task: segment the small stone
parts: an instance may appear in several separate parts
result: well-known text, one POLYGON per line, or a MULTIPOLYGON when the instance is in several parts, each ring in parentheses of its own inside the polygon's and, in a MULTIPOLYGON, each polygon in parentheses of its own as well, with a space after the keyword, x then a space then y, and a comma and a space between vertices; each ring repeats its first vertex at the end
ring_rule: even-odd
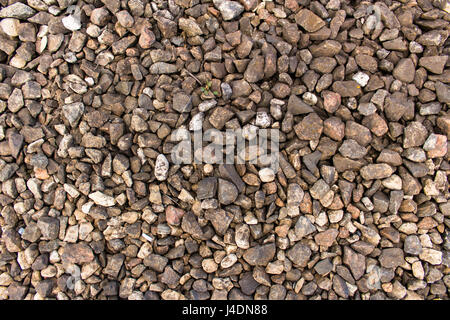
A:
POLYGON ((347 265, 350 269, 355 279, 355 280, 359 280, 364 274, 366 270, 366 264, 365 257, 361 254, 356 252, 349 248, 350 247, 345 246, 344 249, 343 263, 347 265))
POLYGON ((223 20, 227 21, 232 20, 237 17, 244 11, 244 7, 239 3, 235 1, 223 0, 213 0, 214 5, 220 12, 222 16, 223 20))
POLYGON ((105 207, 111 207, 115 205, 115 201, 113 197, 107 195, 99 191, 96 191, 96 192, 89 194, 89 198, 94 201, 95 204, 105 207))
POLYGON ((265 266, 274 258, 276 251, 276 247, 274 243, 271 243, 263 245, 259 246, 259 245, 252 247, 246 250, 243 255, 244 260, 249 264, 253 266, 265 266))
POLYGON ((305 102, 310 105, 315 105, 317 102, 318 101, 317 96, 310 92, 305 92, 302 97, 305 102))
POLYGON ((428 134, 428 133, 427 129, 419 122, 415 121, 410 123, 405 127, 403 137, 404 135, 403 142, 403 147, 406 148, 417 147, 422 146, 427 138, 428 134))
POLYGON ((203 125, 204 116, 203 112, 200 112, 195 115, 194 115, 189 123, 189 130, 192 131, 198 131, 202 129, 203 125))
POLYGON ((126 28, 130 28, 134 25, 134 21, 135 22, 133 17, 128 11, 124 10, 120 11, 115 14, 120 25, 126 28))
POLYGON ((91 12, 90 21, 94 24, 100 26, 105 26, 110 18, 110 14, 107 9, 103 8, 96 8, 91 12))
POLYGON ((301 99, 297 96, 292 94, 289 98, 287 108, 290 113, 294 115, 305 114, 309 113, 314 112, 314 111, 311 106, 307 104, 301 99))
POLYGON ((215 177, 208 177, 199 181, 197 189, 197 199, 201 200, 206 199, 212 198, 215 196, 217 189, 217 178, 215 177))
POLYGON ((226 122, 232 118, 234 114, 232 111, 227 108, 223 107, 219 107, 215 108, 211 115, 209 117, 209 121, 216 129, 220 130, 225 126, 226 122))
POLYGON ((333 90, 337 93, 342 97, 354 97, 360 95, 362 92, 361 87, 356 81, 350 80, 348 81, 338 81, 334 82, 332 86, 333 90))
POLYGON ((401 190, 402 188, 402 182, 401 178, 397 175, 394 174, 382 180, 382 185, 386 188, 392 190, 401 190))
POLYGON ((339 152, 345 157, 347 157, 353 159, 358 159, 362 158, 367 154, 367 150, 363 147, 358 144, 355 140, 352 139, 348 139, 344 141, 339 149, 339 152))
POLYGON ((307 246, 299 242, 297 242, 294 246, 287 251, 287 256, 292 262, 295 265, 302 268, 306 267, 307 264, 311 255, 311 249, 307 246))
POLYGON ((20 22, 18 19, 12 18, 5 18, 0 21, 0 26, 4 33, 9 36, 12 37, 17 37, 19 34, 19 30, 20 22))
POLYGON ((365 87, 367 84, 370 78, 368 75, 362 72, 358 72, 351 78, 355 81, 362 87, 365 87))
POLYGON ((191 97, 182 92, 178 92, 180 93, 175 94, 173 98, 173 109, 181 113, 188 112, 192 109, 192 102, 191 97))
POLYGON ((252 59, 248 65, 245 72, 244 73, 244 79, 250 83, 254 83, 259 81, 263 79, 264 77, 264 56, 260 55, 252 59))
POLYGON ((304 216, 300 216, 296 224, 294 229, 295 233, 299 240, 315 232, 316 228, 307 217, 304 216))
POLYGON ((259 171, 259 176, 262 182, 270 182, 274 180, 275 178, 275 174, 271 168, 264 168, 259 171))
POLYGON ((78 123, 84 112, 85 108, 84 104, 80 102, 76 102, 68 105, 64 105, 62 108, 64 117, 69 121, 69 123, 72 127, 76 127, 78 123))
POLYGON ((419 254, 419 258, 422 260, 427 262, 433 265, 440 265, 442 262, 442 256, 443 256, 442 252, 434 249, 428 248, 423 248, 422 252, 419 254))
POLYGON ((314 270, 319 274, 323 276, 325 276, 331 272, 333 268, 333 265, 328 257, 325 259, 320 261, 314 266, 314 270))
POLYGON ((341 103, 341 97, 338 93, 330 91, 322 91, 322 96, 324 100, 324 107, 326 111, 330 113, 334 113, 337 109, 341 103))
POLYGON ((295 19, 296 23, 306 30, 308 32, 315 32, 322 28, 325 24, 325 23, 321 18, 311 11, 307 9, 302 9, 295 15, 295 19))
POLYGON ((437 74, 442 74, 444 70, 444 68, 447 62, 448 56, 427 56, 419 59, 419 66, 421 66, 425 68, 431 72, 437 74))
POLYGON ((145 266, 149 267, 150 269, 155 271, 159 273, 162 273, 167 265, 167 264, 169 260, 165 257, 157 254, 150 254, 146 257, 145 257, 143 262, 145 266))
POLYGON ((36 11, 30 7, 23 3, 19 2, 16 2, 0 10, 0 18, 15 18, 24 20, 29 18, 34 15, 36 11))
POLYGON ((318 140, 320 137, 323 130, 323 120, 315 113, 310 113, 299 123, 294 127, 295 132, 300 140, 318 140))
POLYGON ((170 205, 170 206, 167 207, 165 211, 166 216, 166 220, 168 224, 173 225, 179 225, 185 212, 181 209, 170 205))
POLYGON ((163 74, 170 74, 178 72, 177 66, 173 64, 171 64, 164 62, 157 62, 151 65, 149 70, 151 74, 156 74, 158 75, 163 74))
POLYGON ((450 104, 450 90, 449 86, 439 81, 438 80, 435 84, 436 94, 439 101, 443 103, 450 104))
POLYGON ((432 133, 427 139, 424 144, 423 149, 428 152, 427 153, 428 157, 431 158, 445 157, 448 151, 447 142, 447 137, 444 135, 440 135, 432 133))
POLYGON ((404 249, 405 253, 416 256, 420 254, 422 251, 422 246, 419 238, 415 235, 409 235, 405 238, 404 245, 404 249))
POLYGON ((202 102, 198 105, 199 112, 206 112, 211 109, 217 105, 217 101, 215 100, 206 100, 202 102))
POLYGON ((64 251, 61 258, 63 262, 70 263, 82 264, 91 262, 94 258, 94 254, 90 246, 83 242, 73 244, 68 244, 64 247, 64 251))
POLYGON ((41 238, 44 240, 53 240, 57 238, 59 234, 59 221, 55 218, 44 216, 45 217, 41 217, 38 221, 37 224, 41 232, 42 236, 41 238))
POLYGON ((163 154, 159 154, 155 162, 154 174, 157 180, 159 181, 163 181, 167 179, 168 175, 169 167, 169 163, 167 159, 163 154))
POLYGON ((270 126, 271 124, 271 120, 267 112, 264 112, 258 111, 256 115, 255 124, 258 127, 262 128, 266 128, 270 126))
POLYGON ((316 243, 320 246, 328 247, 332 245, 336 238, 339 232, 337 229, 329 229, 327 230, 319 233, 314 236, 314 239, 316 243))
POLYGON ((71 31, 75 31, 80 29, 81 27, 81 22, 79 18, 74 16, 75 15, 70 15, 65 17, 61 20, 65 28, 71 31))
POLYGON ((371 164, 363 167, 360 172, 363 179, 368 180, 377 179, 381 179, 389 177, 394 171, 392 167, 387 164, 383 163, 381 164, 371 164))
POLYGON ((218 186, 218 199, 221 204, 228 205, 234 202, 236 199, 238 195, 238 191, 235 185, 232 183, 228 181, 223 179, 219 179, 218 186))
POLYGON ((413 62, 410 58, 404 58, 406 59, 401 59, 397 64, 392 73, 395 78, 401 81, 408 83, 413 82, 415 75, 415 66, 413 62))
POLYGON ((403 250, 399 248, 388 248, 382 250, 379 260, 381 265, 382 266, 386 268, 396 268, 399 266, 403 265, 404 261, 404 259, 403 250))

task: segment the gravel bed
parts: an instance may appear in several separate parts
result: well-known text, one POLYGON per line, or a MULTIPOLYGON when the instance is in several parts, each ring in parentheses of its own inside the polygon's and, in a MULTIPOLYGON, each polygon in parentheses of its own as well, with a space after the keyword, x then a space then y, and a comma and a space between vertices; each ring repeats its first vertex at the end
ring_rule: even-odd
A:
POLYGON ((245 299, 296 300, 448 299, 450 282, 449 202, 450 74, 450 2, 445 0, 385 0, 381 1, 311 0, 0 0, 0 300, 26 299, 233 300, 245 299), (186 162, 176 161, 174 150, 208 131, 216 136, 203 139, 186 162), (220 139, 232 147, 243 141, 247 147, 235 154, 227 148, 214 149, 220 139), (267 131, 268 150, 250 143, 267 131), (218 159, 229 157, 234 161, 193 161, 207 154, 218 159), (270 152, 278 159, 275 167, 264 156, 270 152))

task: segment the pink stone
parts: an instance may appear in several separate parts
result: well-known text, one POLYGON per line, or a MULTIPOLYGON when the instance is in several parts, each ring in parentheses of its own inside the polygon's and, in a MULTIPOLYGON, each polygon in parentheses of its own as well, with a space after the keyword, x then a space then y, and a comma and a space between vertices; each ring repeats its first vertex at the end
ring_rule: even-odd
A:
POLYGON ((173 225, 179 225, 183 216, 185 213, 185 211, 181 209, 170 205, 170 206, 167 207, 165 211, 166 216, 166 220, 168 224, 173 225))
POLYGON ((139 44, 143 49, 147 49, 151 47, 151 46, 155 41, 156 38, 155 37, 154 33, 147 27, 143 27, 141 31, 141 34, 139 40, 139 44))
POLYGON ((436 138, 435 146, 432 150, 427 150, 427 154, 429 158, 434 158, 443 157, 448 153, 447 137, 444 135, 435 134, 436 138))
POLYGON ((330 91, 325 91, 321 94, 324 100, 324 107, 326 111, 330 113, 334 113, 338 108, 341 103, 341 97, 338 93, 330 91))

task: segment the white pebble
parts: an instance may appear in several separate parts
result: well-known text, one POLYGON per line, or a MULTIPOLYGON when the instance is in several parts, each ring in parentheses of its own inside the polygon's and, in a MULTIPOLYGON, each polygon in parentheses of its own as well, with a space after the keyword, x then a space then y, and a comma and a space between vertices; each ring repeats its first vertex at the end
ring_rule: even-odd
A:
POLYGON ((366 86, 370 78, 368 75, 362 72, 358 72, 351 78, 355 81, 361 86, 364 87, 366 86))
POLYGON ((71 15, 70 15, 63 18, 62 21, 63 24, 66 29, 73 31, 79 30, 81 27, 81 23, 79 19, 71 15))
POLYGON ((270 182, 274 180, 275 179, 275 175, 274 171, 270 168, 264 168, 259 171, 259 176, 262 182, 270 182))
POLYGON ((257 112, 256 116, 255 125, 262 128, 266 128, 270 126, 271 122, 271 120, 269 116, 266 112, 260 111, 261 112, 257 112))
POLYGON ((157 180, 162 181, 166 180, 168 175, 169 165, 169 163, 167 159, 163 154, 159 154, 155 162, 155 176, 157 180))
POLYGON ((305 92, 302 97, 305 103, 309 104, 310 105, 314 105, 316 104, 318 100, 317 96, 310 92, 305 92))

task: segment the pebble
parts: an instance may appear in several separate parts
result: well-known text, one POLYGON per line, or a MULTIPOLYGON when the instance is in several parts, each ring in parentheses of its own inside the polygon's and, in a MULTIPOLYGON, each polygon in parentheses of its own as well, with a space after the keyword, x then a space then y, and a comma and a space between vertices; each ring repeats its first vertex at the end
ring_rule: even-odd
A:
POLYGON ((232 20, 237 17, 244 11, 244 7, 239 3, 235 1, 221 0, 213 0, 214 6, 219 10, 221 14, 223 19, 226 21, 232 20))
POLYGON ((155 164, 154 172, 155 176, 158 181, 163 181, 167 179, 168 175, 169 167, 169 163, 167 159, 163 154, 159 154, 156 159, 155 164))
POLYGON ((268 182, 272 182, 275 178, 275 174, 271 168, 264 168, 259 171, 259 176, 262 182, 266 183, 268 182))
POLYGON ((107 195, 99 191, 96 191, 96 192, 89 194, 89 198, 96 204, 105 207, 111 207, 115 205, 115 201, 113 197, 107 195))
POLYGON ((355 81, 362 87, 364 87, 368 84, 370 77, 366 74, 362 72, 358 72, 351 78, 355 81))
POLYGON ((27 5, 23 3, 19 2, 15 2, 15 3, 1 9, 0 12, 0 18, 15 18, 23 20, 27 19, 34 15, 36 11, 27 5))
POLYGON ((81 27, 81 23, 80 19, 72 15, 69 15, 61 19, 62 22, 65 28, 71 31, 75 31, 80 29, 81 27))
POLYGON ((235 185, 232 183, 228 181, 223 179, 219 179, 218 184, 218 199, 221 204, 228 205, 234 202, 238 196, 238 191, 235 185))

